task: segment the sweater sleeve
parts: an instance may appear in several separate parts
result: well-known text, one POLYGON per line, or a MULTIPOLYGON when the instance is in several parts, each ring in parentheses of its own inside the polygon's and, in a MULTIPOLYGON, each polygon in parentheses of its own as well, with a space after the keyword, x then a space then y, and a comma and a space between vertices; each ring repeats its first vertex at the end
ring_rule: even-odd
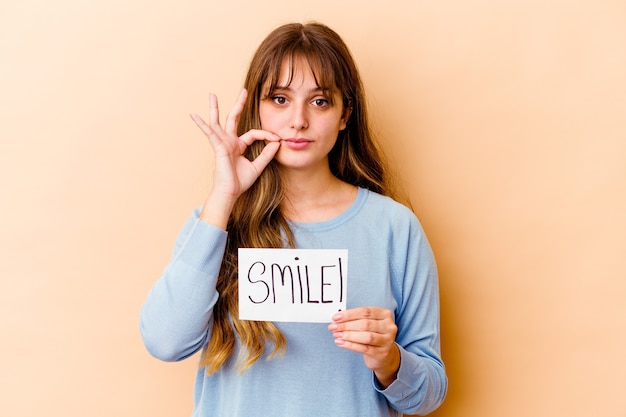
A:
POLYGON ((218 298, 216 284, 226 244, 226 232, 198 219, 199 209, 196 209, 183 227, 177 238, 172 256, 162 274, 151 288, 141 309, 140 318, 140 330, 146 348, 154 357, 166 361, 176 361, 184 359, 201 349, 208 339, 212 318, 213 308, 218 298))
POLYGON ((392 407, 402 413, 424 415, 433 411, 443 402, 447 389, 447 378, 440 351, 439 299, 437 270, 433 254, 419 221, 414 216, 410 216, 409 225, 396 225, 394 236, 394 246, 390 255, 394 277, 395 298, 399 301, 395 319, 399 330, 395 340, 400 349, 401 361, 396 380, 384 390, 376 384, 376 388, 385 396, 392 407))

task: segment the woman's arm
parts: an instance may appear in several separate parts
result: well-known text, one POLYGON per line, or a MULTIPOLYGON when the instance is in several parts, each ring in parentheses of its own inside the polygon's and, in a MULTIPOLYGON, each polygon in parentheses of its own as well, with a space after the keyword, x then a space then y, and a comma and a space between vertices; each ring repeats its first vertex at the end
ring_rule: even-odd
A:
POLYGON ((396 342, 399 347, 401 359, 396 381, 381 391, 394 408, 406 414, 428 414, 439 406, 445 397, 448 383, 444 365, 441 357, 440 340, 440 308, 437 267, 429 242, 417 218, 412 215, 409 225, 404 226, 406 233, 402 233, 397 228, 395 234, 402 237, 395 241, 395 246, 390 255, 395 266, 396 286, 402 290, 395 296, 400 300, 395 319, 398 329, 396 342))
POLYGON ((146 348, 153 356, 166 361, 174 361, 181 360, 193 354, 205 344, 209 334, 212 317, 212 310, 219 296, 215 289, 226 242, 226 232, 198 219, 199 209, 186 222, 177 239, 173 255, 160 277, 153 285, 141 309, 140 324, 141 332, 146 348))
POLYGON ((398 306, 396 313, 380 307, 360 307, 340 312, 334 316, 329 328, 338 346, 362 354, 366 366, 373 371, 374 387, 385 396, 393 408, 406 414, 426 414, 437 408, 444 398, 447 388, 447 379, 440 352, 438 279, 436 265, 430 246, 418 221, 412 214, 407 217, 398 213, 391 231, 387 257, 392 270, 392 287, 398 306))
POLYGON ((194 353, 204 345, 208 339, 211 326, 213 307, 217 300, 216 285, 226 244, 226 228, 235 200, 253 184, 280 147, 279 137, 272 133, 261 130, 251 130, 238 137, 236 133, 238 120, 247 98, 247 91, 243 89, 232 110, 227 117, 224 128, 220 125, 218 103, 215 95, 210 94, 210 111, 208 124, 197 115, 191 115, 192 119, 208 138, 215 155, 215 165, 212 188, 201 211, 197 209, 184 226, 177 239, 173 255, 163 273, 153 286, 141 311, 141 333, 147 348, 155 357, 168 361, 181 360, 194 353), (259 156, 250 162, 243 154, 248 145, 258 140, 264 140, 267 144, 259 156))

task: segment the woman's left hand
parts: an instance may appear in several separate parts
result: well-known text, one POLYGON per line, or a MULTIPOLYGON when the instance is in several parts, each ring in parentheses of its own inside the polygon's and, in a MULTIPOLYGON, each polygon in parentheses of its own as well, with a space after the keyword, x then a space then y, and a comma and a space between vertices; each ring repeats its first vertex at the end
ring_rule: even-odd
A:
POLYGON ((395 380, 400 364, 400 353, 395 341, 397 330, 391 311, 377 307, 360 307, 339 312, 333 316, 332 323, 327 327, 333 334, 336 344, 343 348, 363 354, 365 365, 374 372, 381 385, 385 388, 395 380))

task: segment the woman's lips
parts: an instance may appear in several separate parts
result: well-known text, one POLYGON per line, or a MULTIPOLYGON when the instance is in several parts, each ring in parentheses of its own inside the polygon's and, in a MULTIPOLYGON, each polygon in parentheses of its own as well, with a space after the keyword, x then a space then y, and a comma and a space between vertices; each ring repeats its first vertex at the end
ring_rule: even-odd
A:
POLYGON ((308 139, 304 138, 286 138, 288 139, 283 139, 281 140, 285 145, 291 149, 298 150, 304 149, 309 146, 312 141, 308 139))

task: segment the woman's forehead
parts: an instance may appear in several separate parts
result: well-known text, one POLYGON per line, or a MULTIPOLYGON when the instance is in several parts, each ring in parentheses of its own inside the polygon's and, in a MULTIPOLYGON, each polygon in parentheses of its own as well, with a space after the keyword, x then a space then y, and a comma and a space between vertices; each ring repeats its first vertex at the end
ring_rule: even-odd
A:
POLYGON ((295 83, 298 85, 304 82, 305 79, 313 79, 316 87, 326 90, 335 90, 337 89, 330 71, 322 71, 322 66, 318 59, 313 59, 301 54, 293 56, 287 56, 283 58, 279 68, 279 72, 272 77, 268 77, 268 82, 265 83, 267 88, 287 87, 295 83), (272 83, 271 79, 276 80, 272 83))
POLYGON ((277 84, 280 86, 286 86, 290 85, 294 82, 299 83, 303 82, 305 78, 310 78, 314 79, 317 86, 317 78, 309 62, 302 57, 297 57, 294 59, 284 58, 281 64, 280 71, 278 75, 278 80, 277 84))

